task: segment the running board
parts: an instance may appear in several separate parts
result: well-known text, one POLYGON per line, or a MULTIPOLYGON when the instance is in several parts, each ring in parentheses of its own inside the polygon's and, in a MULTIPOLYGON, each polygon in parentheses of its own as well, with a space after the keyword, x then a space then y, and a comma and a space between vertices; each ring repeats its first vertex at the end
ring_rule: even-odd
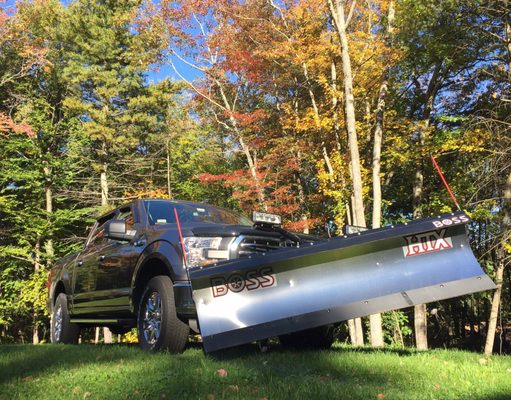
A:
POLYGON ((136 326, 136 319, 126 319, 128 318, 120 319, 100 319, 78 318, 70 318, 70 323, 87 324, 101 326, 114 324, 124 326, 136 326))
POLYGON ((408 223, 320 241, 306 247, 277 250, 253 258, 231 260, 201 269, 190 269, 190 276, 204 347, 207 352, 271 337, 338 322, 348 319, 445 299, 496 288, 494 284, 481 268, 470 249, 465 225, 470 219, 463 213, 455 213, 408 223))

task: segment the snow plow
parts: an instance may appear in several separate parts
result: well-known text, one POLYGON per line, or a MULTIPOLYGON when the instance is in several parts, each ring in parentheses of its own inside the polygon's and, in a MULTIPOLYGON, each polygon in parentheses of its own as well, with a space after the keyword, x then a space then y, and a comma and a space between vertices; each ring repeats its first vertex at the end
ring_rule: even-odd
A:
POLYGON ((462 211, 461 212, 418 220, 403 224, 322 240, 297 248, 284 248, 248 258, 228 260, 203 268, 190 269, 189 273, 205 352, 209 352, 250 342, 326 325, 372 314, 450 298, 495 288, 493 281, 485 274, 473 254, 467 238, 466 225, 470 220, 462 211))

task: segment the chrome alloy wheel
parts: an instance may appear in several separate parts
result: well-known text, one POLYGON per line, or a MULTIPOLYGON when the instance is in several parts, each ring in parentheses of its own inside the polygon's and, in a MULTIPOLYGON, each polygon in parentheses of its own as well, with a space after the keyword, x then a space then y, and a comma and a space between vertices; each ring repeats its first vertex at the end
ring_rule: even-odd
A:
POLYGON ((62 326, 63 312, 62 307, 59 303, 53 317, 54 319, 54 337, 56 342, 59 342, 60 340, 61 335, 62 331, 62 326))
POLYGON ((145 304, 144 312, 143 325, 142 323, 144 337, 146 341, 149 345, 154 345, 158 339, 160 335, 161 330, 162 312, 162 304, 160 295, 156 292, 152 292, 148 297, 145 304))

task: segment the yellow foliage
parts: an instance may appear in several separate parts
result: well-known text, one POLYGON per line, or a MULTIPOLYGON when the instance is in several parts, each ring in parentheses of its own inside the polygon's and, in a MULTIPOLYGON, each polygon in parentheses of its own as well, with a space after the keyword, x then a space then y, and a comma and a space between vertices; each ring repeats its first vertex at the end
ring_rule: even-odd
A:
POLYGON ((456 150, 463 153, 473 153, 485 151, 491 139, 491 134, 489 131, 478 128, 465 131, 461 137, 455 137, 445 140, 439 148, 438 153, 448 152, 456 150))
POLYGON ((121 336, 121 343, 126 343, 133 344, 138 343, 138 337, 136 329, 132 329, 131 331, 121 336))

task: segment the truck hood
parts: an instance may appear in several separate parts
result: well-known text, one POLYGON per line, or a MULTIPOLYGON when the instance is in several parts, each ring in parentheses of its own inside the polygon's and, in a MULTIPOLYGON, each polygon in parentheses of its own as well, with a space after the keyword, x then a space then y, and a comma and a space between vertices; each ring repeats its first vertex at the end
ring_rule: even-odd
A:
MULTIPOLYGON (((254 236, 265 236, 276 237, 287 236, 282 232, 280 232, 271 228, 253 227, 240 225, 203 225, 201 226, 195 226, 189 229, 196 236, 237 236, 241 235, 254 236)), ((289 234, 296 236, 302 241, 313 242, 324 239, 318 236, 286 231, 289 234)))
MULTIPOLYGON (((206 224, 182 224, 182 233, 184 237, 188 236, 209 237, 236 237, 241 235, 246 236, 262 236, 278 238, 287 237, 293 240, 298 240, 301 242, 316 242, 325 238, 317 236, 285 231, 278 228, 274 230, 270 227, 267 228, 242 225, 216 224, 204 223, 206 224)), ((153 237, 163 237, 168 238, 177 234, 177 227, 173 225, 152 226, 153 237)))

